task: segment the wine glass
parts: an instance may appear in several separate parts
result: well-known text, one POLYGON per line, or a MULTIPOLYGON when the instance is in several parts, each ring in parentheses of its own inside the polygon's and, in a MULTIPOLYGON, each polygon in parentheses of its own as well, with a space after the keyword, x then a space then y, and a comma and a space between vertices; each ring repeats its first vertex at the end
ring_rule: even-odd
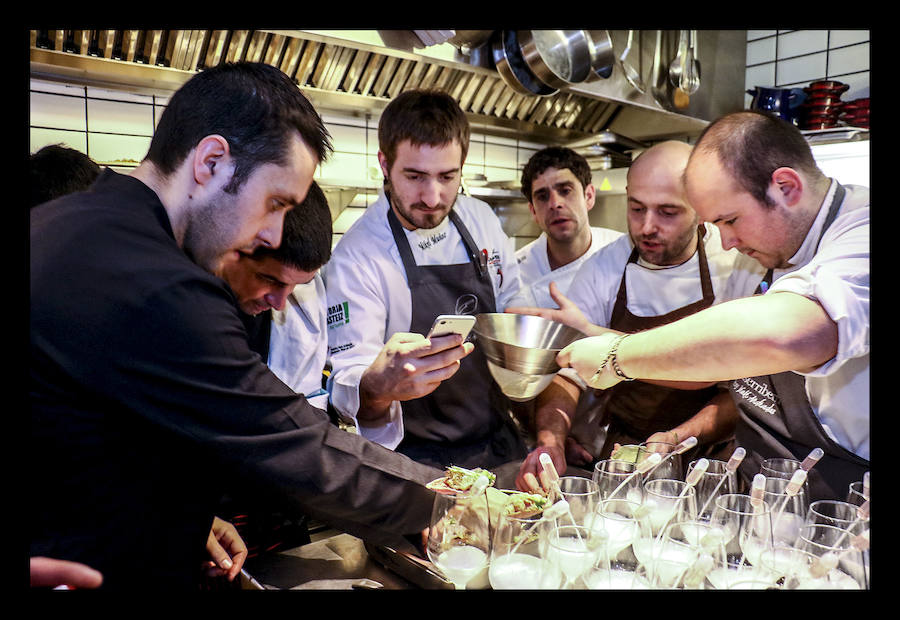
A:
POLYGON ((647 512, 650 525, 654 535, 659 534, 670 521, 692 519, 696 518, 696 493, 695 489, 682 480, 658 478, 644 481, 644 500, 643 505, 647 512))
POLYGON ((432 512, 431 525, 428 533, 426 551, 430 560, 446 578, 452 582, 457 589, 463 590, 471 580, 487 569, 490 552, 490 534, 486 496, 481 493, 474 495, 437 493, 435 497, 432 512))
POLYGON ((749 495, 741 494, 724 494, 715 499, 715 507, 708 522, 709 527, 720 533, 719 537, 721 549, 716 566, 707 577, 709 581, 716 589, 727 589, 732 582, 738 579, 756 578, 758 570, 758 557, 763 550, 771 545, 771 519, 769 506, 762 500, 755 506, 749 495))
POLYGON ((651 589, 652 585, 647 576, 646 568, 633 559, 624 561, 613 561, 606 564, 598 562, 581 578, 588 590, 614 590, 651 589))
POLYGON ((812 502, 809 507, 804 524, 819 524, 830 525, 845 529, 849 529, 857 527, 858 519, 857 511, 859 506, 844 501, 823 499, 812 502))
POLYGON ((847 502, 858 506, 863 504, 866 501, 870 499, 865 487, 863 481, 857 481, 850 484, 848 489, 847 502))
POLYGON ((771 507, 772 533, 772 544, 778 544, 793 545, 797 538, 801 526, 804 522, 809 508, 809 498, 805 485, 793 497, 786 492, 791 479, 779 478, 766 478, 764 500, 771 507))
POLYGON ((493 539, 488 573, 491 586, 494 590, 509 589, 538 589, 557 586, 561 580, 561 574, 554 583, 552 576, 547 573, 542 551, 542 537, 546 537, 545 531, 547 524, 540 515, 521 517, 501 514, 493 539))
POLYGON ((606 536, 605 552, 600 557, 601 563, 614 562, 624 559, 618 556, 631 546, 634 540, 640 536, 640 528, 639 517, 641 504, 627 499, 612 498, 601 501, 598 505, 591 526, 593 530, 605 532, 606 536))
POLYGON ((636 462, 608 459, 598 461, 594 467, 592 479, 598 486, 599 498, 603 500, 612 497, 639 502, 642 500, 642 476, 635 473, 637 469, 636 462))
POLYGON ((693 520, 671 522, 666 527, 661 538, 645 564, 651 584, 660 589, 705 589, 707 576, 716 566, 716 556, 720 556, 720 537, 709 536, 713 529, 709 524, 693 520))
MULTIPOLYGON (((709 520, 711 514, 715 507, 715 498, 725 494, 732 494, 737 492, 738 483, 736 471, 728 471, 726 468, 727 462, 719 460, 708 460, 708 468, 694 487, 697 495, 698 513, 697 517, 701 520, 709 520)), ((693 471, 698 461, 694 460, 688 465, 687 477, 693 471)))
POLYGON ((788 458, 767 458, 762 461, 760 471, 765 477, 790 479, 796 470, 800 468, 801 462, 797 460, 788 458))
POLYGON ((816 560, 816 556, 802 549, 793 546, 775 545, 761 552, 759 558, 759 564, 762 571, 766 573, 767 577, 784 589, 803 589, 803 584, 807 584, 815 578, 809 573, 816 560))
POLYGON ((805 588, 842 589, 867 589, 869 568, 867 554, 852 547, 853 531, 829 525, 817 524, 808 524, 801 527, 796 547, 820 558, 830 555, 830 559, 836 560, 836 565, 823 576, 799 585, 805 588))
POLYGON ((550 528, 545 552, 547 560, 561 572, 565 579, 562 589, 574 589, 576 584, 596 563, 605 539, 603 535, 585 526, 569 525, 557 525, 550 528))
POLYGON ((663 455, 663 459, 659 465, 647 472, 644 476, 644 481, 660 478, 682 480, 684 479, 684 471, 682 459, 682 455, 676 454, 671 454, 678 445, 664 442, 647 442, 640 445, 637 462, 641 462, 654 452, 658 452, 663 455))
POLYGON ((566 476, 559 478, 558 484, 561 496, 569 504, 570 514, 560 518, 564 522, 570 518, 569 524, 584 526, 589 524, 599 500, 599 490, 597 484, 592 479, 576 476, 566 476))

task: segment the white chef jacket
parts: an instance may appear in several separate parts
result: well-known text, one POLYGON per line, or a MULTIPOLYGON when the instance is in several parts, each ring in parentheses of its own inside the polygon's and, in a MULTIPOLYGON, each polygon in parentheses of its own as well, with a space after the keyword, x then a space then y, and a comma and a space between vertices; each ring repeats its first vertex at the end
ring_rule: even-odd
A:
MULTIPOLYGON (((639 258, 636 263, 627 263, 633 249, 629 235, 624 235, 596 252, 579 269, 570 285, 567 297, 575 303, 592 324, 608 328, 624 270, 628 295, 627 308, 635 316, 660 316, 700 300, 703 296, 700 283, 699 257, 696 250, 690 259, 679 265, 663 267, 652 265, 639 258)), ((708 224, 703 240, 713 289, 717 299, 725 287, 735 260, 739 253, 735 250, 723 251, 718 228, 708 224)))
POLYGON ((557 305, 550 296, 549 287, 550 282, 555 282, 560 291, 565 295, 576 272, 585 261, 598 250, 625 234, 620 231, 599 227, 591 227, 591 245, 583 255, 575 260, 554 270, 550 266, 547 250, 547 236, 544 232, 536 239, 519 249, 516 253, 522 285, 519 293, 510 305, 535 307, 556 308, 557 305))
POLYGON ((326 296, 323 278, 318 272, 309 283, 297 285, 287 299, 285 307, 282 311, 271 310, 272 315, 268 365, 275 375, 296 392, 306 395, 308 402, 324 410, 327 406, 328 394, 322 388, 322 379, 327 357, 326 296))
MULTIPOLYGON (((812 408, 826 432, 836 443, 865 459, 870 459, 869 439, 870 431, 869 362, 869 267, 870 245, 869 212, 869 189, 861 186, 845 185, 846 194, 839 213, 816 248, 837 184, 833 181, 812 227, 798 251, 789 261, 793 266, 786 269, 774 269, 773 282, 766 294, 781 291, 793 292, 818 301, 838 327, 838 351, 835 357, 810 373, 797 373, 806 376, 806 393, 812 408)), ((741 255, 723 294, 723 301, 752 295, 767 270, 754 259, 741 255)))
MULTIPOLYGON (((411 324, 412 302, 405 271, 387 219, 388 201, 382 189, 376 200, 341 238, 324 270, 328 303, 328 333, 329 353, 332 370, 328 383, 332 404, 341 415, 354 421, 359 407, 358 385, 362 374, 375 359, 390 336, 397 332, 408 332, 411 324)), ((488 266, 498 311, 503 311, 520 286, 519 270, 515 258, 514 243, 503 230, 499 220, 489 205, 474 198, 458 195, 454 207, 478 247, 487 251, 488 266)), ((457 264, 469 261, 469 257, 456 227, 447 218, 434 229, 404 230, 417 265, 457 264)), ((356 425, 360 434, 391 449, 395 448, 403 438, 402 409, 400 401, 391 405, 390 420, 386 425, 375 428, 356 425)), ((461 306, 459 314, 471 313, 461 306)))

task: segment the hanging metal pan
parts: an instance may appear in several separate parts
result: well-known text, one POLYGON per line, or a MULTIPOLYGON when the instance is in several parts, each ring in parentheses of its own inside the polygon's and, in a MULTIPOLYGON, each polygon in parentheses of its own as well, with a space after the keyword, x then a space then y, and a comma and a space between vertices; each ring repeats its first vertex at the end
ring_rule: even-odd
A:
POLYGON ((585 81, 591 74, 591 47, 584 30, 519 30, 517 33, 522 55, 529 67, 539 80, 555 88, 563 88, 569 85, 585 81))
POLYGON ((592 78, 597 77, 605 79, 610 77, 615 66, 616 58, 610 34, 608 30, 587 30, 583 31, 587 39, 590 51, 592 78))
POLYGON ((539 79, 529 68, 521 54, 516 30, 498 30, 493 34, 491 45, 493 60, 504 82, 517 93, 529 96, 547 96, 555 94, 559 89, 548 85, 539 79))

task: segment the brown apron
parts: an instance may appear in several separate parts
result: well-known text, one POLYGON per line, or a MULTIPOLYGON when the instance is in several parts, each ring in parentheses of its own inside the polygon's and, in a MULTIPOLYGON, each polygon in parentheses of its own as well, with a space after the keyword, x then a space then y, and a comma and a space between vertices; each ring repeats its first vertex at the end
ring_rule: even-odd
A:
MULTIPOLYGON (((730 388, 740 415, 736 431, 737 442, 747 450, 747 456, 741 464, 740 473, 746 482, 760 471, 762 459, 780 457, 801 461, 817 446, 826 453, 809 473, 810 499, 845 499, 850 482, 861 480, 870 465, 869 461, 857 456, 836 443, 827 434, 813 411, 806 393, 805 376, 789 371, 776 374, 735 380, 730 383, 730 388)), ((838 184, 822 233, 828 228, 838 214, 846 190, 838 184)), ((770 268, 754 294, 764 293, 772 282, 773 271, 770 268)))
MULTIPOLYGON (((654 433, 669 430, 693 416, 709 402, 720 390, 717 386, 696 390, 684 390, 637 381, 619 383, 608 391, 609 395, 606 405, 606 416, 609 422, 606 441, 599 459, 608 458, 615 444, 638 444, 654 433)), ((624 269, 610 322, 609 327, 624 333, 634 333, 670 323, 709 307, 714 303, 714 294, 703 241, 705 227, 701 224, 698 228, 698 244, 697 248, 702 296, 700 300, 662 315, 643 317, 632 314, 627 307, 626 275, 624 269)), ((639 254, 635 247, 627 264, 636 263, 639 254)), ((683 457, 696 456, 695 451, 688 451, 683 457)))

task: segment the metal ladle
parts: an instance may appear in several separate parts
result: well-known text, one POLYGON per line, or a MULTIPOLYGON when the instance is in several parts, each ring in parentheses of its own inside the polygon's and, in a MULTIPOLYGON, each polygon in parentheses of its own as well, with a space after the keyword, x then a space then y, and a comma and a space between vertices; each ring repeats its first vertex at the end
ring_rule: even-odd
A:
POLYGON ((679 40, 676 55, 669 67, 668 74, 670 82, 673 86, 680 87, 682 76, 685 70, 686 62, 688 51, 688 31, 679 30, 679 40))
POLYGON ((628 81, 639 93, 645 93, 645 85, 639 73, 632 65, 627 62, 627 58, 632 48, 634 34, 634 30, 629 30, 626 46, 618 60, 628 81))

